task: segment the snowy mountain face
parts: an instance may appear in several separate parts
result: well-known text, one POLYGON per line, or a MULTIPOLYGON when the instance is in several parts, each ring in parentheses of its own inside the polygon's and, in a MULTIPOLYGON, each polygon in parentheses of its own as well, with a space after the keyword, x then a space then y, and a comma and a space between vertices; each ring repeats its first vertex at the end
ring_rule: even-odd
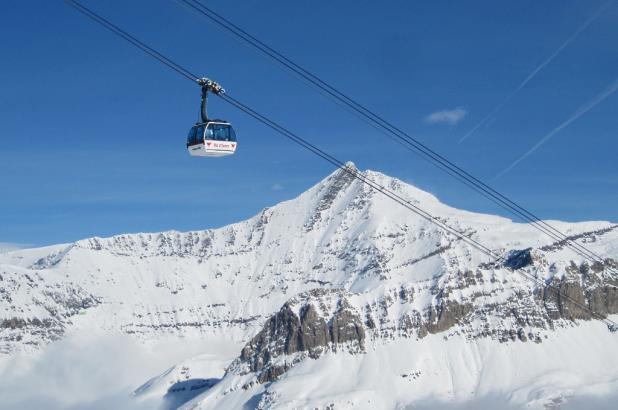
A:
POLYGON ((472 213, 448 207, 429 194, 380 173, 365 170, 366 177, 390 189, 466 235, 506 257, 507 263, 499 263, 339 170, 298 197, 266 209, 248 220, 218 229, 184 233, 133 234, 83 240, 72 244, 0 254, 0 353, 10 355, 20 351, 37 351, 70 331, 86 331, 93 328, 125 333, 145 342, 169 336, 196 339, 221 338, 239 346, 237 358, 226 361, 207 356, 188 361, 151 380, 135 392, 136 398, 155 395, 165 396, 166 402, 191 408, 227 408, 353 407, 392 408, 430 399, 451 400, 471 398, 470 391, 491 394, 508 391, 513 401, 534 402, 540 406, 569 398, 580 377, 603 387, 618 379, 617 336, 584 309, 520 274, 525 271, 603 316, 618 315, 618 278, 607 269, 618 269, 618 226, 605 222, 576 223, 550 222, 553 226, 606 259, 592 264, 527 224, 519 224, 500 217, 472 213), (595 366, 612 345, 614 353, 602 360, 614 369, 600 374, 595 366), (590 349, 573 356, 566 351, 579 345, 599 345, 596 355, 590 349), (490 375, 501 368, 510 376, 498 380, 490 375), (523 388, 523 383, 531 378, 539 384, 523 388))

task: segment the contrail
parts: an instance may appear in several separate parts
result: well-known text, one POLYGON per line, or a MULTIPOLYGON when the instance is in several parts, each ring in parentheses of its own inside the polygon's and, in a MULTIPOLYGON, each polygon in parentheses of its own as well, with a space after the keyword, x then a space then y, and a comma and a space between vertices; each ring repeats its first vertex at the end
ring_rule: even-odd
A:
POLYGON ((607 9, 613 4, 615 0, 610 0, 605 3, 590 17, 565 41, 546 59, 531 72, 509 95, 488 114, 459 140, 459 143, 462 143, 478 129, 485 124, 492 118, 517 94, 544 68, 552 61, 589 26, 607 9))
POLYGON ((508 172, 530 155, 551 138, 574 121, 587 112, 618 90, 618 78, 607 88, 590 101, 573 113, 571 117, 552 130, 540 140, 528 151, 506 168, 495 176, 494 180, 499 178, 508 172))

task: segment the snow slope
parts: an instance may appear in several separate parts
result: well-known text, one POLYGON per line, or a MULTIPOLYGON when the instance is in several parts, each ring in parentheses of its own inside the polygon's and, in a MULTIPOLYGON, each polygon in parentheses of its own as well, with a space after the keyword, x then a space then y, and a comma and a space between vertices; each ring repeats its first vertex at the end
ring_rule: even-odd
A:
POLYGON ((304 360, 275 382, 266 384, 257 384, 245 389, 240 386, 246 381, 237 376, 229 376, 200 396, 184 405, 183 409, 240 408, 254 408, 285 409, 298 408, 373 409, 418 408, 455 407, 456 403, 473 403, 469 408, 481 408, 480 403, 486 402, 486 408, 559 408, 574 397, 599 396, 615 393, 618 386, 617 369, 618 363, 618 338, 599 323, 587 323, 578 328, 557 330, 541 343, 499 343, 487 338, 469 340, 459 335, 447 338, 434 334, 422 340, 398 339, 387 343, 373 342, 365 354, 329 353, 315 360, 304 360))

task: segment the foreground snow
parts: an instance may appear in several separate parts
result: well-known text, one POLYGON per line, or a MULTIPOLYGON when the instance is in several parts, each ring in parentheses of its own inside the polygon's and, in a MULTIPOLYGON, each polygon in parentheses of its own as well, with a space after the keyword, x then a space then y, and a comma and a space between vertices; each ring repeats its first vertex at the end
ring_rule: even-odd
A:
MULTIPOLYGON (((422 340, 400 340, 372 343, 365 354, 329 353, 315 360, 305 360, 272 383, 255 385, 247 389, 242 388, 248 378, 229 374, 212 387, 184 405, 181 409, 252 408, 285 409, 320 408, 351 409, 440 408, 457 408, 465 406, 495 408, 526 408, 537 409, 569 407, 569 403, 579 406, 582 402, 601 403, 604 397, 613 397, 618 390, 618 338, 598 322, 590 322, 575 328, 561 329, 553 333, 541 343, 496 343, 490 339, 469 340, 461 336, 445 338, 436 334, 422 340)), ((204 379, 213 374, 213 369, 205 369, 203 356, 183 362, 184 367, 204 379)), ((139 390, 148 390, 150 386, 144 386, 139 390)))

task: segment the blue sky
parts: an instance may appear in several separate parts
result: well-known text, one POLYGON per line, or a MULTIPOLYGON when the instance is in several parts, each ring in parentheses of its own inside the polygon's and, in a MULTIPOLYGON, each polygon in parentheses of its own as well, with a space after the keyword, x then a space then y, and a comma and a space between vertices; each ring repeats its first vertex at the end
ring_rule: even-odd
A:
MULTIPOLYGON (((344 0, 335 2, 259 1, 228 2, 221 0, 206 3, 268 44, 380 114, 448 158, 546 219, 618 221, 618 94, 610 90, 618 76, 618 4, 613 3, 572 40, 490 119, 460 143, 462 139, 607 2, 603 1, 398 1, 380 2, 344 0), (497 176, 549 134, 549 140, 496 180, 497 176)), ((185 135, 197 116, 200 89, 59 1, 29 1, 7 0, 0 3, 0 90, 0 242, 40 245, 126 232, 204 229, 242 220, 277 202, 296 196, 332 171, 332 167, 219 100, 211 99, 210 112, 233 121, 239 136, 239 151, 233 158, 211 159, 190 158, 184 150, 185 135)), ((450 205, 477 211, 499 213, 503 211, 350 115, 260 54, 171 0, 115 1, 84 0, 82 2, 194 72, 216 79, 234 96, 341 159, 354 161, 360 168, 376 169, 428 190, 450 205)))

